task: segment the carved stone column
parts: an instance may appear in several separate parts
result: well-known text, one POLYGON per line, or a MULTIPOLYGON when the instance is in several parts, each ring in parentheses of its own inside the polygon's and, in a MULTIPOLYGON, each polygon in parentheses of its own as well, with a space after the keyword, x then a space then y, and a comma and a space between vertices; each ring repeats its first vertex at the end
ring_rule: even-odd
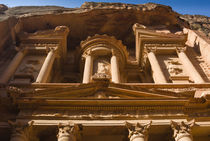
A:
POLYGON ((180 60, 184 66, 185 69, 190 76, 194 81, 196 83, 205 83, 205 82, 202 77, 201 77, 199 73, 195 68, 187 56, 184 51, 185 51, 185 48, 177 48, 177 53, 180 60))
POLYGON ((33 122, 32 122, 28 125, 24 125, 18 122, 16 122, 8 121, 10 126, 11 126, 12 130, 11 137, 10 136, 10 141, 29 141, 34 140, 32 141, 37 141, 40 139, 38 139, 32 126, 33 126, 33 122))
POLYGON ((134 126, 130 123, 126 122, 126 126, 127 126, 129 132, 129 136, 128 136, 130 140, 131 141, 147 141, 148 139, 148 130, 151 125, 151 122, 147 124, 143 125, 142 125, 139 123, 138 123, 134 126))
POLYGON ((10 141, 27 141, 27 139, 23 129, 19 128, 14 128, 16 129, 13 129, 10 139, 10 141))
POLYGON ((91 50, 90 50, 86 52, 85 53, 83 56, 85 59, 85 63, 83 75, 83 83, 89 83, 91 80, 92 73, 93 63, 93 57, 91 55, 91 50))
POLYGON ((173 138, 174 136, 175 141, 193 141, 193 139, 191 133, 191 127, 194 126, 194 123, 183 123, 185 122, 177 123, 172 121, 171 124, 172 130, 173 128, 174 133, 173 138))
POLYGON ((18 52, 11 62, 7 68, 1 76, 0 81, 0 83, 3 83, 4 84, 8 82, 12 75, 13 75, 20 64, 25 55, 27 50, 25 49, 19 51, 18 52))
POLYGON ((150 61, 152 72, 153 70, 153 78, 156 84, 157 83, 167 83, 167 81, 164 75, 163 71, 162 71, 157 59, 154 52, 155 52, 155 49, 151 48, 147 48, 149 63, 150 61))
POLYGON ((116 51, 112 50, 111 65, 111 72, 112 82, 116 83, 120 83, 120 73, 119 68, 117 54, 116 56, 116 51))
POLYGON ((36 82, 39 83, 46 83, 50 74, 55 58, 56 54, 55 51, 57 51, 53 48, 50 48, 50 51, 49 51, 45 60, 37 77, 36 82))
POLYGON ((79 129, 80 128, 76 125, 72 126, 68 125, 64 126, 59 125, 59 131, 57 135, 58 141, 76 141, 76 135, 79 129))

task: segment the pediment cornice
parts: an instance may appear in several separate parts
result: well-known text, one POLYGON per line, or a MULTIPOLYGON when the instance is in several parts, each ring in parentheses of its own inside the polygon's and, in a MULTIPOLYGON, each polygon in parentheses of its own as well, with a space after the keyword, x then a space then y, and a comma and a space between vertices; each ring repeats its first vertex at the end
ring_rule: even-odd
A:
POLYGON ((26 98, 24 97, 33 98, 49 98, 54 99, 52 98, 67 99, 174 99, 181 98, 188 99, 194 97, 194 94, 196 90, 196 88, 190 87, 192 88, 181 87, 183 88, 172 87, 172 88, 165 85, 165 87, 157 87, 159 86, 153 87, 148 87, 150 85, 147 85, 147 87, 143 87, 141 85, 119 84, 112 83, 106 82, 102 82, 100 83, 79 84, 73 85, 65 85, 61 86, 60 84, 51 86, 52 85, 32 85, 26 88, 22 87, 9 87, 8 92, 14 94, 18 94, 19 92, 19 97, 26 98))

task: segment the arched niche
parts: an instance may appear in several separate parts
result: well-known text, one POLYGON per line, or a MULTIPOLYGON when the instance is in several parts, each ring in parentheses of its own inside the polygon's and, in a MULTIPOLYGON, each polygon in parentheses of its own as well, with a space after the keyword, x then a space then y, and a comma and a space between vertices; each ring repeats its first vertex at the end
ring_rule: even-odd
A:
POLYGON ((84 41, 81 42, 80 47, 80 56, 79 56, 81 60, 84 60, 84 62, 80 64, 83 71, 83 83, 88 83, 94 80, 111 80, 116 83, 120 83, 121 78, 120 77, 120 73, 123 69, 126 63, 127 63, 128 53, 125 46, 122 43, 122 41, 118 40, 112 36, 112 37, 105 35, 96 35, 92 37, 89 37, 84 41))

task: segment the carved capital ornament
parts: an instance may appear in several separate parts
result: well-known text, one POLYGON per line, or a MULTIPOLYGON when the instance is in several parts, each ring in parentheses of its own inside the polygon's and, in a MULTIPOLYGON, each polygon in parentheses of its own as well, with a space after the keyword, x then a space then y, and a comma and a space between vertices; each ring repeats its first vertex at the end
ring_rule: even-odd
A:
POLYGON ((131 123, 126 122, 126 126, 128 129, 129 133, 128 138, 130 138, 130 141, 132 141, 136 138, 144 138, 145 140, 146 141, 147 141, 148 130, 150 127, 152 122, 150 121, 149 123, 145 124, 141 124, 137 122, 136 125, 132 125, 131 123))
POLYGON ((171 121, 171 128, 172 128, 174 133, 173 136, 175 140, 175 141, 179 141, 180 139, 184 137, 188 137, 188 138, 192 139, 191 128, 195 125, 195 121, 193 120, 194 121, 186 122, 182 121, 181 123, 176 123, 178 122, 171 121))

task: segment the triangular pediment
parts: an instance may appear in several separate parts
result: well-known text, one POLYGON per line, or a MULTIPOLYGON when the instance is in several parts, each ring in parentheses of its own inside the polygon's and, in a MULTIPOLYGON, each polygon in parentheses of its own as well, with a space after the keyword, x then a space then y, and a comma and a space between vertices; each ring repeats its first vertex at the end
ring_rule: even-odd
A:
POLYGON ((162 52, 174 52, 172 53, 176 52, 176 47, 184 47, 187 40, 187 35, 185 34, 181 31, 174 33, 173 33, 166 29, 159 30, 147 28, 145 26, 137 24, 135 24, 134 29, 134 30, 136 37, 136 58, 138 63, 143 67, 144 55, 144 53, 148 51, 148 50, 155 49, 155 51, 159 53, 162 52))
POLYGON ((41 89, 37 89, 32 93, 26 93, 25 92, 24 97, 38 98, 46 98, 51 99, 49 98, 56 99, 169 99, 184 98, 191 97, 191 95, 190 94, 178 93, 161 90, 155 89, 141 88, 137 86, 132 86, 125 84, 104 83, 91 83, 89 84, 81 84, 73 86, 57 87, 46 87, 41 89))

